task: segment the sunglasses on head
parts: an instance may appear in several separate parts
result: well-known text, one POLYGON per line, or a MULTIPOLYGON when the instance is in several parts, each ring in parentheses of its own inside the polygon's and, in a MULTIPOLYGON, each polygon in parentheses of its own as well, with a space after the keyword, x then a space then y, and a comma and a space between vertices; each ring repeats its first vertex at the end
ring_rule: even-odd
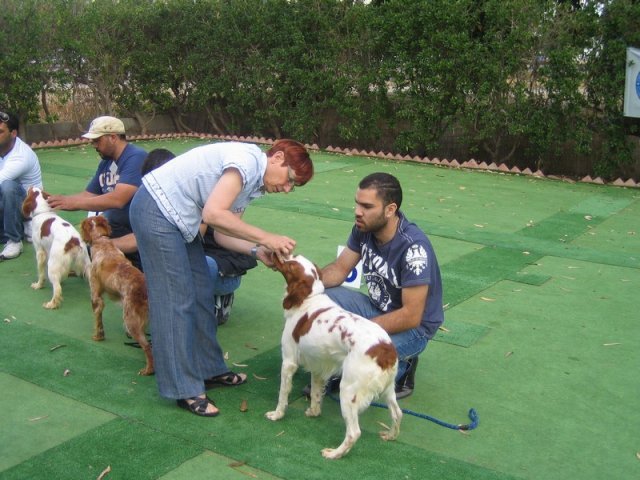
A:
POLYGON ((8 114, 4 112, 0 112, 0 121, 4 123, 5 123, 9 122, 10 118, 8 114))

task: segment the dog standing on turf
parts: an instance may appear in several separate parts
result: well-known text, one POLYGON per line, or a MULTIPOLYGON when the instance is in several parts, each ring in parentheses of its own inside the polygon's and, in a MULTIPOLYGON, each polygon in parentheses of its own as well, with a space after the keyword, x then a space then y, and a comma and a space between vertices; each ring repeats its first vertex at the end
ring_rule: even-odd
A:
POLYGON ((104 340, 104 330, 102 316, 104 307, 103 294, 107 293, 111 299, 122 303, 124 324, 127 331, 138 343, 145 353, 146 359, 146 366, 139 371, 139 375, 152 375, 154 371, 152 352, 151 346, 145 335, 145 330, 148 320, 148 302, 146 284, 143 273, 133 265, 118 248, 114 246, 110 238, 111 230, 107 219, 101 215, 86 218, 81 225, 82 238, 91 246, 91 266, 89 278, 92 305, 95 322, 93 340, 100 341, 104 340))
POLYGON ((346 424, 346 435, 340 447, 322 449, 322 455, 327 459, 337 459, 347 454, 360 436, 359 414, 366 409, 374 398, 381 397, 386 401, 393 421, 389 430, 380 432, 381 439, 394 440, 399 434, 402 413, 396 399, 395 381, 398 365, 397 353, 388 334, 377 324, 341 308, 326 295, 318 269, 313 263, 300 254, 282 262, 274 256, 274 267, 281 272, 287 283, 285 297, 283 301, 285 324, 281 342, 283 360, 279 398, 276 410, 267 413, 266 417, 274 421, 284 417, 292 384, 292 378, 300 363, 311 373, 311 403, 305 414, 312 417, 321 415, 321 404, 324 393, 324 386, 329 378, 341 372, 340 395, 341 412, 346 424))
POLYGON ((40 188, 30 186, 22 206, 22 213, 25 218, 31 218, 32 228, 32 242, 36 254, 38 277, 37 281, 31 284, 31 288, 40 289, 44 287, 45 271, 53 289, 53 295, 50 301, 43 304, 43 308, 52 309, 59 308, 63 300, 61 282, 68 277, 71 271, 85 277, 90 267, 90 261, 86 245, 73 225, 56 214, 47 202, 48 194, 40 188))

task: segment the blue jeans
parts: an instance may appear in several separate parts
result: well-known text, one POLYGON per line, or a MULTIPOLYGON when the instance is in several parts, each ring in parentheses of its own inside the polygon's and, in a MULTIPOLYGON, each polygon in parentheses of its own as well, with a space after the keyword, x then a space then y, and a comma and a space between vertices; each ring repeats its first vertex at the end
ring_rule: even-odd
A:
POLYGON ((219 296, 226 295, 232 293, 240 286, 241 276, 232 277, 219 275, 219 271, 217 263, 213 257, 206 256, 206 260, 210 276, 213 281, 213 291, 214 295, 219 296))
MULTIPOLYGON (((396 348, 399 359, 398 372, 396 378, 396 383, 406 372, 409 366, 408 360, 420 354, 427 347, 428 337, 417 328, 394 334, 390 334, 392 342, 396 348)), ((370 300, 368 296, 359 291, 340 286, 338 287, 328 288, 325 293, 334 301, 343 308, 359 315, 365 318, 370 319, 384 314, 385 313, 377 308, 370 300)))
POLYGON ((217 322, 214 315, 213 288, 202 245, 199 237, 187 244, 178 229, 166 219, 145 187, 141 186, 134 197, 130 209, 130 219, 137 241, 147 283, 155 374, 160 395, 167 398, 177 399, 188 398, 200 395, 205 391, 204 379, 223 374, 229 371, 225 363, 222 350, 217 340, 217 322))
POLYGON ((21 241, 24 235, 23 224, 23 219, 21 211, 23 202, 26 196, 26 192, 20 183, 13 180, 5 180, 0 185, 0 214, 2 217, 2 223, 0 226, 0 241, 5 242, 8 240, 15 242, 21 241))

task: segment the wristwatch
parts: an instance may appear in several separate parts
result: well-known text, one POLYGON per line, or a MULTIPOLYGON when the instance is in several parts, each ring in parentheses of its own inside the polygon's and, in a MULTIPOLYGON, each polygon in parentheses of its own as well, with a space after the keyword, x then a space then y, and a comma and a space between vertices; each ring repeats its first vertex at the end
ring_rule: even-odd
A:
POLYGON ((260 246, 261 245, 257 244, 255 246, 251 248, 250 253, 253 258, 257 258, 257 255, 258 249, 260 246))

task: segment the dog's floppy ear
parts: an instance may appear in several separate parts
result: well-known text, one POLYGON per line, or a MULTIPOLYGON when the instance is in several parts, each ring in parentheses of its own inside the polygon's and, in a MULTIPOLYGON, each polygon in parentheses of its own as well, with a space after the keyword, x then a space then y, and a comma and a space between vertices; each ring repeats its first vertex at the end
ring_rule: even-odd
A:
POLYGON ((288 285, 287 290, 287 295, 283 301, 283 308, 286 310, 301 305, 306 297, 311 293, 311 289, 305 289, 304 282, 296 281, 296 282, 288 285))
POLYGON ((91 229, 91 220, 90 218, 86 218, 81 222, 80 229, 81 238, 86 242, 89 243, 91 239, 90 231, 91 229))
POLYGON ((93 218, 95 218, 95 224, 98 229, 101 230, 104 235, 109 237, 112 234, 112 230, 108 221, 107 218, 102 215, 99 215, 93 218))
POLYGON ((34 192, 33 187, 29 187, 27 194, 22 204, 22 209, 21 207, 22 214, 24 218, 30 218, 31 214, 36 208, 36 198, 37 192, 34 192))
POLYGON ((283 308, 286 310, 301 305, 304 301, 311 293, 314 280, 313 278, 304 274, 303 266, 296 262, 289 262, 289 270, 285 276, 287 280, 287 294, 283 301, 283 308))

